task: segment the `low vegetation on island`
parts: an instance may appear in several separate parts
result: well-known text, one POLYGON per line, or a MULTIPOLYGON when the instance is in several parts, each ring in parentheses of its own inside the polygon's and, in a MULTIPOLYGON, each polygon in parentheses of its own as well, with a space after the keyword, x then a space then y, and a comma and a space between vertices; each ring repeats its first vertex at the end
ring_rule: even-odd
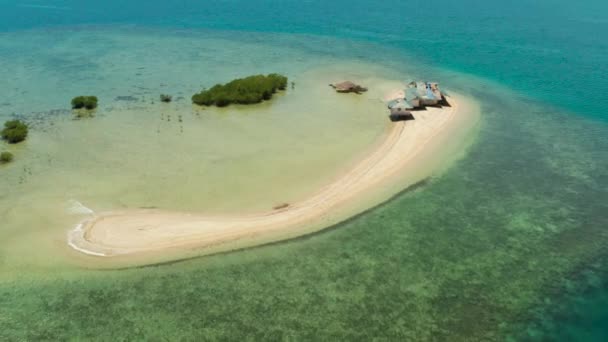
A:
POLYGON ((10 163, 13 159, 14 158, 12 153, 8 152, 3 152, 1 153, 0 154, 0 164, 3 164, 10 163))
POLYGON ((226 84, 218 84, 207 90, 204 90, 197 94, 193 95, 192 102, 199 105, 224 107, 233 104, 254 104, 271 99, 275 93, 286 89, 288 82, 287 77, 279 74, 271 74, 267 75, 255 75, 240 79, 236 79, 226 84))
POLYGON ((25 140, 28 134, 28 126, 20 120, 10 120, 4 123, 4 129, 0 133, 1 137, 9 143, 13 144, 18 143, 25 140))
POLYGON ((97 108, 98 104, 98 98, 95 96, 79 96, 72 99, 71 104, 73 109, 83 109, 91 110, 97 108))
POLYGON ((172 101, 172 96, 167 94, 161 94, 160 97, 160 101, 166 103, 168 103, 172 101))

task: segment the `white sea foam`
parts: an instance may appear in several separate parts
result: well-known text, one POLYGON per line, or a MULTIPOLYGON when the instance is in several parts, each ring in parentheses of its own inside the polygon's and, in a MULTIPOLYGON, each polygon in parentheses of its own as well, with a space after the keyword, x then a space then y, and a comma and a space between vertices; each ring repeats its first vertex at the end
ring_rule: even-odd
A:
POLYGON ((70 247, 80 252, 88 255, 97 256, 108 256, 104 253, 94 252, 80 247, 73 241, 76 239, 81 239, 84 232, 83 227, 89 220, 85 220, 77 225, 75 228, 68 232, 67 236, 68 244, 70 247))
POLYGON ((67 209, 69 213, 77 215, 93 215, 94 211, 91 209, 83 205, 83 204, 76 200, 72 200, 68 201, 68 207, 67 209))
MULTIPOLYGON (((68 245, 72 248, 80 252, 88 255, 97 256, 108 256, 104 253, 94 252, 78 246, 75 242, 77 240, 82 240, 84 237, 84 226, 90 219, 90 218, 81 222, 72 230, 68 231, 67 235, 68 245)), ((76 200, 69 200, 68 203, 67 210, 70 214, 79 215, 94 215, 95 213, 93 210, 87 207, 80 202, 76 200)))

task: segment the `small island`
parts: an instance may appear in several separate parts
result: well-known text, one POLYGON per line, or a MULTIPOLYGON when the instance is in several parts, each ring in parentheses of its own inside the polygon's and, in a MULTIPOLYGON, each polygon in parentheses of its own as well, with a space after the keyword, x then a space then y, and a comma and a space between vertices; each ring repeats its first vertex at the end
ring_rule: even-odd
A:
POLYGON ((18 143, 25 140, 28 134, 28 126, 20 120, 10 120, 4 123, 4 129, 0 133, 1 137, 9 143, 13 144, 18 143))
POLYGON ((354 83, 350 81, 345 81, 338 83, 334 84, 330 84, 331 87, 335 89, 338 93, 350 93, 361 94, 368 91, 368 89, 360 85, 354 83))
POLYGON ((78 96, 74 98, 71 100, 72 109, 80 109, 85 108, 83 109, 91 110, 97 108, 98 104, 98 98, 95 96, 78 96))
POLYGON ((275 93, 286 89, 288 82, 288 78, 282 75, 273 73, 268 75, 255 75, 240 79, 236 79, 226 84, 218 84, 207 90, 204 90, 197 94, 193 95, 192 102, 198 105, 224 107, 233 104, 254 104, 259 103, 265 100, 270 100, 275 93))

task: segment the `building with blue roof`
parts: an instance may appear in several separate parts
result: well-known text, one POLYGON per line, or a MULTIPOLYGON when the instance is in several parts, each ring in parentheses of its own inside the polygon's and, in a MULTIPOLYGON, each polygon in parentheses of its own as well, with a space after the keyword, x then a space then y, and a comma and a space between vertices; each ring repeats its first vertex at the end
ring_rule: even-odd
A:
POLYGON ((423 108, 426 106, 433 106, 441 104, 444 100, 444 96, 439 89, 438 83, 432 82, 411 82, 406 89, 403 90, 404 97, 392 100, 387 103, 387 105, 391 113, 390 118, 394 121, 413 119, 412 110, 423 108))

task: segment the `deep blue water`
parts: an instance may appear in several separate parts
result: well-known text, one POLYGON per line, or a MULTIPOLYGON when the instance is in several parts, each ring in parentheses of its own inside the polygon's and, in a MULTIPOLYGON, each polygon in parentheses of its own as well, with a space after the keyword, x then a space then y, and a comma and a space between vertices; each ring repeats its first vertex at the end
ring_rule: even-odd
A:
MULTIPOLYGON (((396 47, 440 67, 468 73, 494 80, 533 98, 579 115, 608 120, 608 0, 514 0, 510 1, 442 0, 431 1, 411 0, 362 1, 356 0, 283 0, 279 1, 257 0, 194 1, 190 0, 161 1, 157 0, 139 1, 110 0, 100 1, 67 0, 47 1, 22 1, 0 0, 0 30, 7 31, 57 26, 123 24, 193 28, 316 34, 360 39, 396 47)), ((608 291, 605 286, 565 300, 565 309, 547 319, 545 328, 554 329, 551 339, 605 340, 608 329, 608 291)))

